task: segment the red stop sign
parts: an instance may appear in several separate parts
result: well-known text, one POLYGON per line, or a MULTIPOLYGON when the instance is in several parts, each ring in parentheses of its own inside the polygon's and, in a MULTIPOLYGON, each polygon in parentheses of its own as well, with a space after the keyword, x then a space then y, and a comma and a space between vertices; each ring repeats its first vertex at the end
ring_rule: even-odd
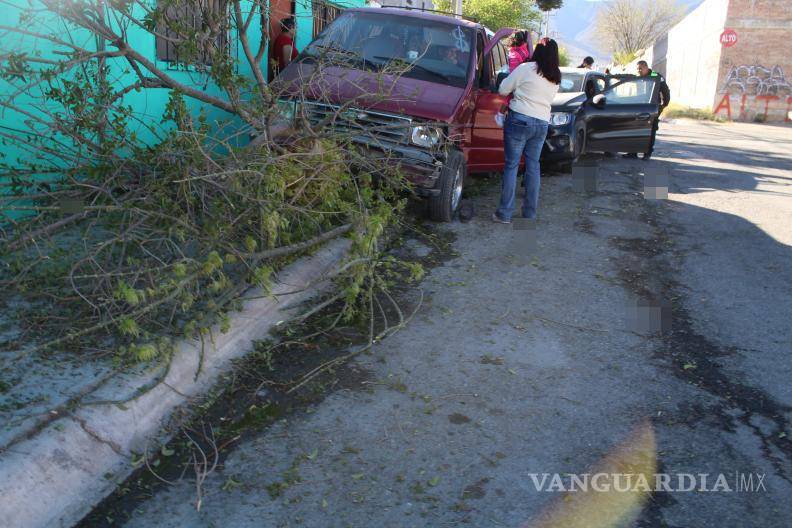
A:
POLYGON ((730 47, 736 44, 738 39, 737 33, 732 29, 725 29, 720 36, 720 41, 723 47, 730 47))

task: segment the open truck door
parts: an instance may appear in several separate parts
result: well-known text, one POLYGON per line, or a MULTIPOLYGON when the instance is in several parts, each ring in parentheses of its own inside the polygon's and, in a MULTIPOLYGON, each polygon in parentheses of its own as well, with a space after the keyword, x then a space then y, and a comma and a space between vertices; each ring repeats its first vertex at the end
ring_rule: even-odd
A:
MULTIPOLYGON (((468 147, 468 166, 470 172, 502 171, 504 165, 503 140, 503 129, 496 125, 495 116, 507 99, 498 94, 498 79, 508 74, 508 50, 501 41, 515 32, 510 28, 503 28, 493 35, 485 43, 484 34, 480 33, 477 39, 477 48, 481 50, 478 60, 475 83, 473 87, 476 91, 474 112, 470 143, 468 147)), ((531 48, 530 34, 528 44, 531 48)))

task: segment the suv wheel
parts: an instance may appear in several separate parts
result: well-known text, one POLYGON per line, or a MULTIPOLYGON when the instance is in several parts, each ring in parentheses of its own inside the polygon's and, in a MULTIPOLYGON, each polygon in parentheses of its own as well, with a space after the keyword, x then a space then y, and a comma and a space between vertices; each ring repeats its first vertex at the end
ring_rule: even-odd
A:
POLYGON ((430 197, 429 204, 429 216, 433 221, 447 222, 451 221, 460 204, 463 186, 467 170, 463 154, 457 150, 451 150, 443 167, 439 178, 440 194, 430 197))

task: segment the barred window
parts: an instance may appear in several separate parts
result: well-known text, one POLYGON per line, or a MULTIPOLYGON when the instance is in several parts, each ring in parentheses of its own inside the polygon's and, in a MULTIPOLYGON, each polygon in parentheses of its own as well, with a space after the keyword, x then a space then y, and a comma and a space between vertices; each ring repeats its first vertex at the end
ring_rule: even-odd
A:
POLYGON ((159 7, 164 10, 164 16, 159 19, 156 28, 156 55, 158 60, 175 63, 182 62, 185 57, 193 57, 198 64, 211 65, 213 54, 220 50, 229 51, 229 17, 227 0, 159 0, 159 7))
POLYGON ((312 4, 313 18, 313 39, 338 16, 342 10, 342 8, 333 4, 319 0, 313 0, 312 4))

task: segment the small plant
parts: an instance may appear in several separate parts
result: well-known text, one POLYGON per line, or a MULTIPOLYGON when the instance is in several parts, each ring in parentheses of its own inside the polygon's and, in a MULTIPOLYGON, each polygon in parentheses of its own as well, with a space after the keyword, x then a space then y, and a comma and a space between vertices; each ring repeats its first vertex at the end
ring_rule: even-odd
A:
POLYGON ((717 121, 725 121, 725 119, 713 113, 711 109, 687 107, 674 103, 672 103, 664 110, 663 115, 670 118, 685 118, 698 120, 717 121))

